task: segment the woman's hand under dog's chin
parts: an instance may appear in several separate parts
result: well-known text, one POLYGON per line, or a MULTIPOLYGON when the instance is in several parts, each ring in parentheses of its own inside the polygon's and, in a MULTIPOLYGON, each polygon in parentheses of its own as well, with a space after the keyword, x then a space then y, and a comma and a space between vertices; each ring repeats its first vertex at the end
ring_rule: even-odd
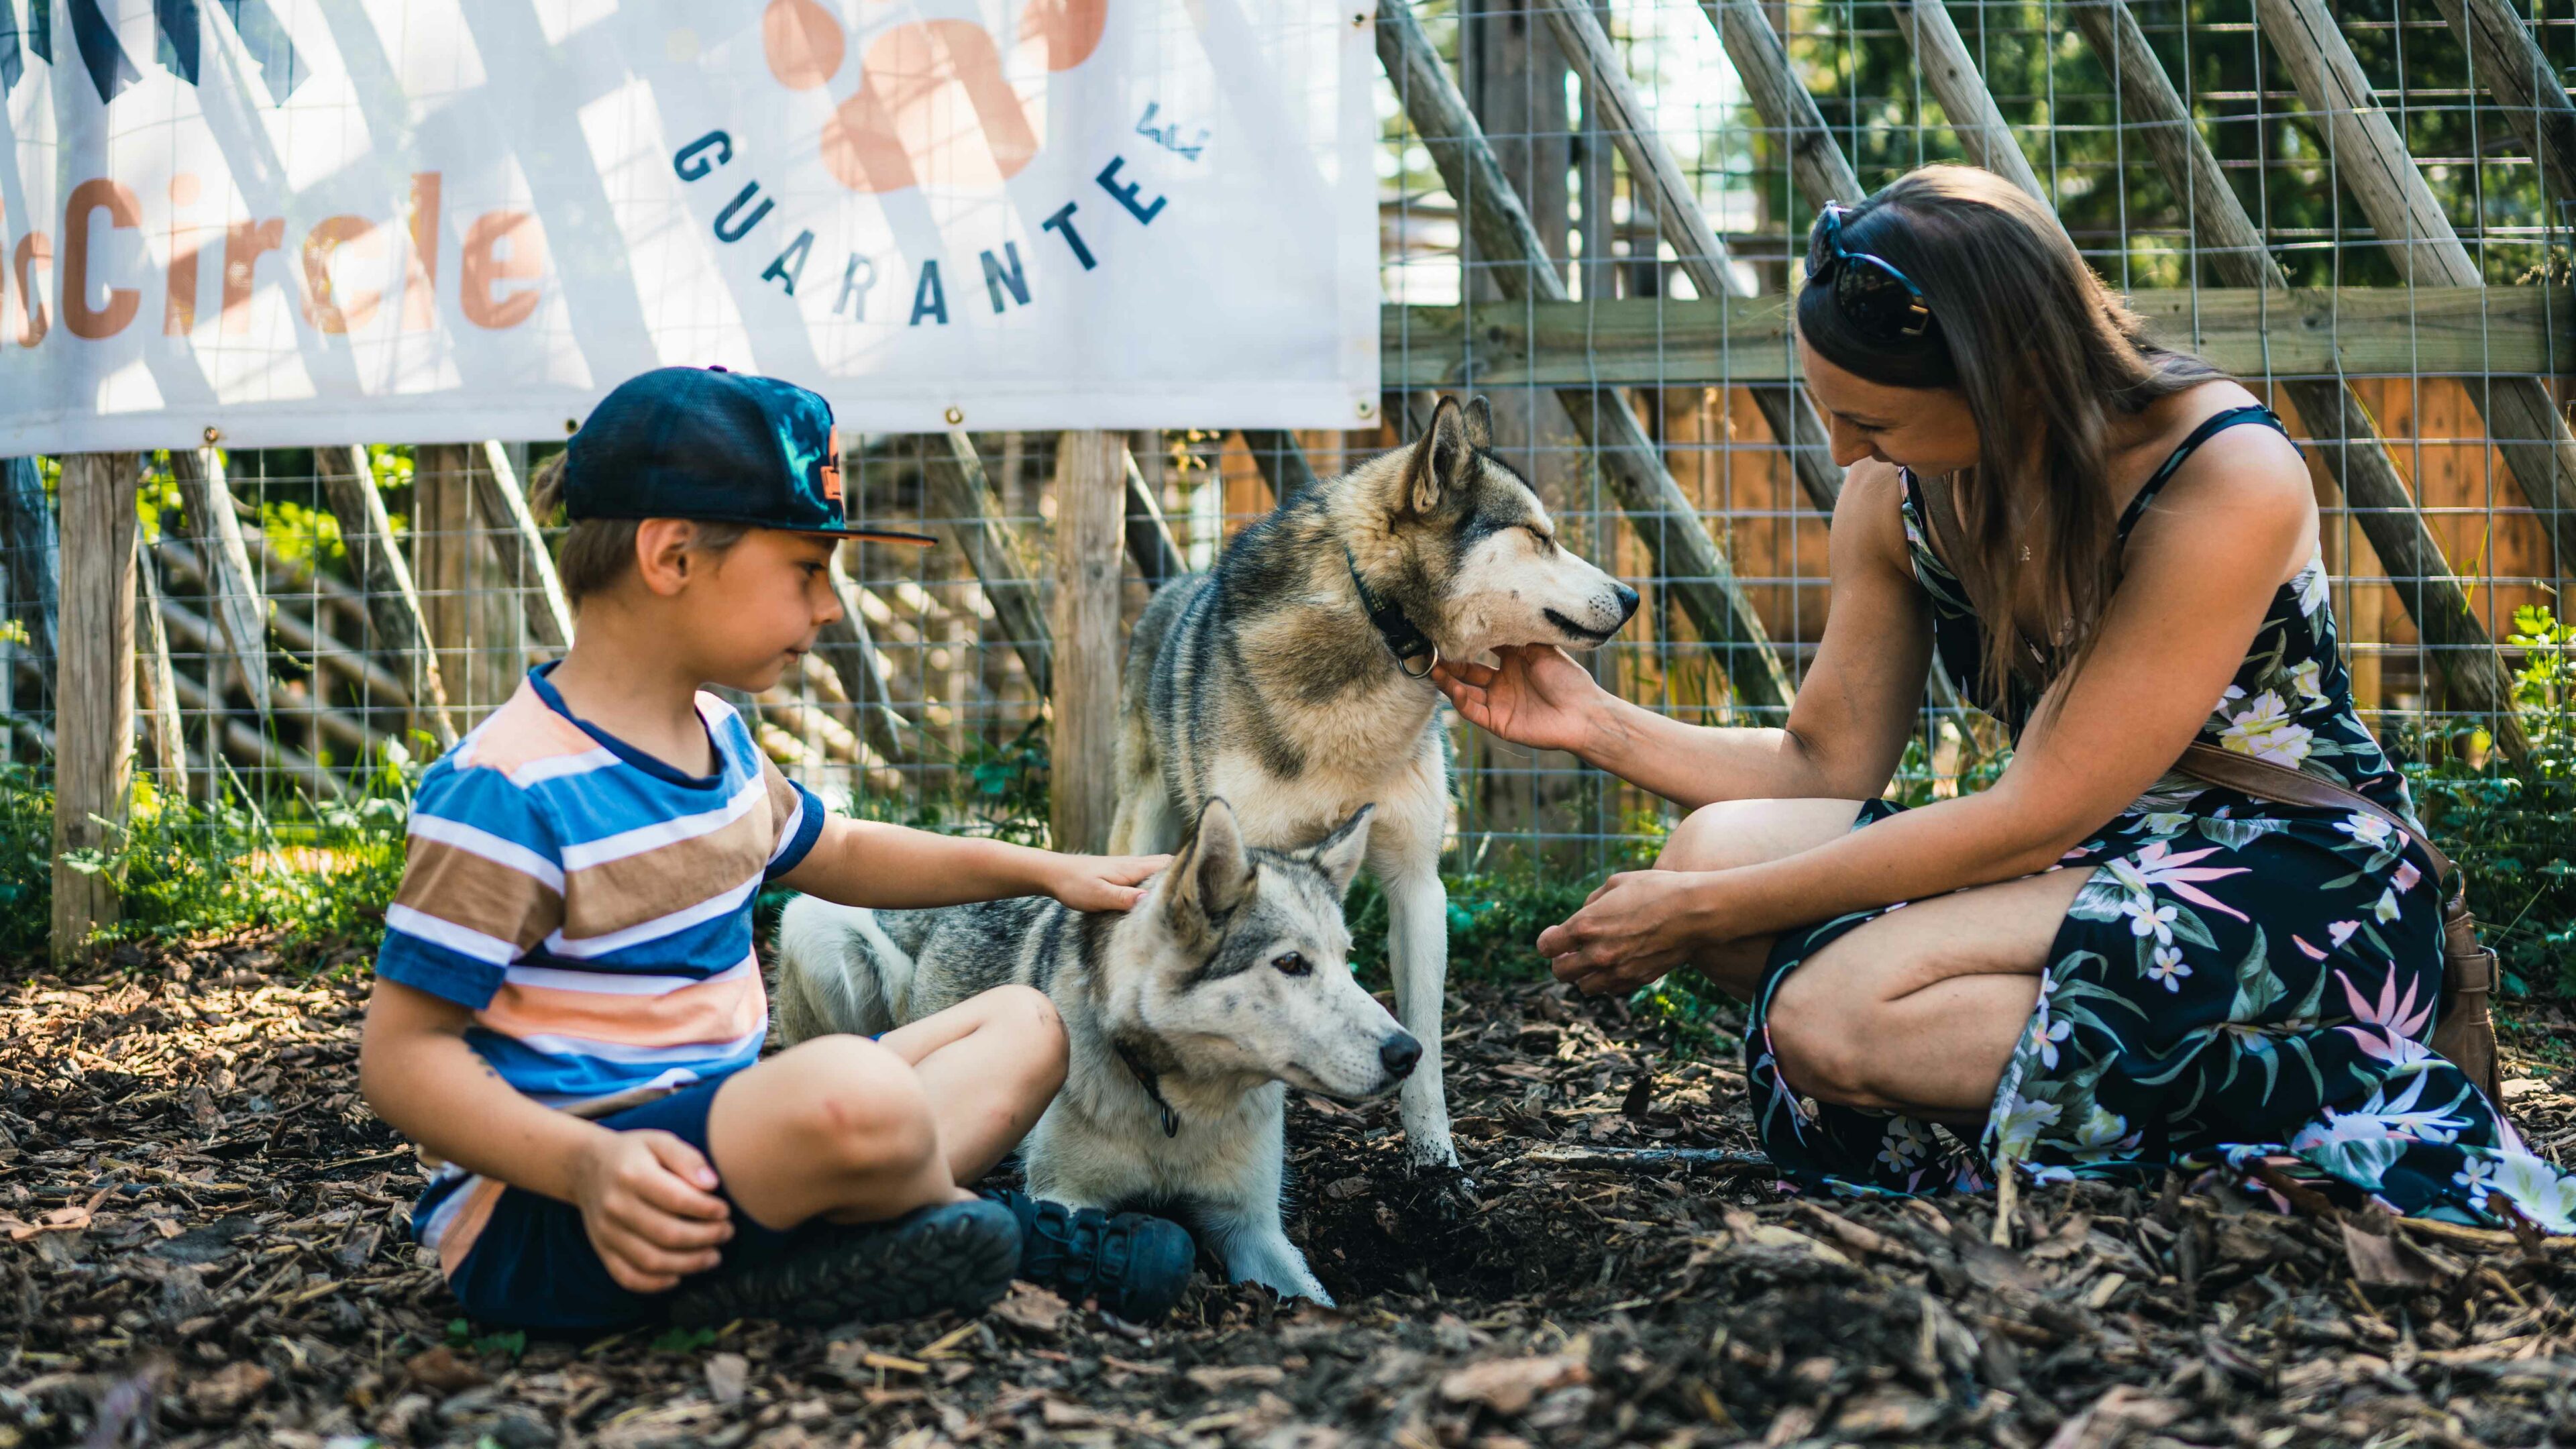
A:
POLYGON ((1541 934, 1536 949, 1550 960, 1553 975, 1588 994, 1634 991, 1683 966, 1724 932, 1712 922, 1710 893, 1721 874, 1647 870, 1615 874, 1598 887, 1574 915, 1541 934))
POLYGON ((1433 681, 1466 721, 1503 739, 1532 748, 1564 750, 1587 756, 1594 752, 1605 723, 1605 705, 1611 698, 1582 666, 1554 644, 1505 646, 1495 651, 1499 666, 1489 667, 1466 660, 1442 660, 1430 674, 1433 681))

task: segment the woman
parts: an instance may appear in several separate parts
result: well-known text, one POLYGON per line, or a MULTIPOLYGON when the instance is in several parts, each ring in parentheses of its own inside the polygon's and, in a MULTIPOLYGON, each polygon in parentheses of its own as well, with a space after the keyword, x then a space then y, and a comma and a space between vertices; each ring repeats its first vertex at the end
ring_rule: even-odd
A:
POLYGON ((2355 712, 2334 636, 2309 473, 2275 417, 2207 362, 2155 346, 2039 205, 1988 172, 1933 166, 1818 220, 1796 313, 1804 373, 1847 477, 1831 530, 1832 607, 1823 641, 1783 729, 1692 728, 1611 697, 1557 650, 1514 650, 1495 668, 1452 662, 1434 676, 1466 719, 1508 740, 1567 751, 1690 809, 1654 870, 1616 876, 1538 943, 1559 976, 1591 992, 1633 989, 1686 962, 1752 1006, 1746 1046, 1758 1132, 1786 1173, 1810 1187, 1901 1191, 1980 1185, 2013 1160, 2040 1176, 2157 1177, 2165 1167, 2272 1164, 2354 1201, 2373 1197, 2403 1211, 2493 1222, 2492 1193, 2557 1231, 2576 1230, 2576 1186, 2525 1150, 2491 1102, 2424 1046, 2441 973, 2439 890, 2420 847, 2373 814, 2279 805, 2193 780, 2171 768, 2196 739, 2304 770, 2411 816, 2405 785, 2355 712), (1935 652, 1954 678, 2012 728, 2016 753, 1992 789, 1908 811, 1876 798, 1900 760, 1935 652))

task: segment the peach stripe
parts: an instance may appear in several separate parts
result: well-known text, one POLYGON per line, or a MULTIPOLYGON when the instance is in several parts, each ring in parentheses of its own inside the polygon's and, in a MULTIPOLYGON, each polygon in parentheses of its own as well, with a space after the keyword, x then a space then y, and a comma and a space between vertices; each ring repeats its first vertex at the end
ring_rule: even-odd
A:
POLYGON ((499 1196, 507 1185, 492 1179, 478 1177, 467 1191, 468 1197, 440 1237, 439 1248, 442 1276, 452 1279, 487 1223, 499 1196))
POLYGON ((746 970, 728 979, 711 980, 653 997, 505 983, 475 1018, 480 1026, 516 1038, 551 1035, 640 1047, 674 1046, 735 1041, 758 1027, 765 1009, 765 995, 758 973, 746 970))
POLYGON ((585 731, 553 711, 524 679, 515 694, 476 733, 468 766, 490 767, 506 775, 536 760, 589 752, 600 747, 585 731))

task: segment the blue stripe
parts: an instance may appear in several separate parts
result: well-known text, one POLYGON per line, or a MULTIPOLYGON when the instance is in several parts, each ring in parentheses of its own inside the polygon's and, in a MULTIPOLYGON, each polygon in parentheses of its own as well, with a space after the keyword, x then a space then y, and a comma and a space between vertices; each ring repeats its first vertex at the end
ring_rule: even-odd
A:
MULTIPOLYGON (((616 767, 536 782, 527 789, 554 821, 564 847, 586 844, 630 831, 716 810, 759 778, 734 768, 729 760, 715 778, 720 788, 700 789, 670 785, 631 770, 616 767)), ((774 839, 761 847, 761 858, 765 860, 774 839)))
POLYGON ((489 1003, 505 980, 503 969, 463 955, 431 941, 390 928, 385 932, 376 967, 378 975, 477 1011, 489 1003))
POLYGON ((774 881, 796 869, 807 857, 818 840, 826 818, 825 807, 819 797, 802 785, 790 781, 802 804, 796 834, 764 872, 764 881, 774 881))
POLYGON ((692 1070, 701 1077, 722 1076, 752 1064, 758 1057, 758 1043, 742 1051, 719 1054, 712 1052, 703 1059, 677 1060, 648 1065, 620 1063, 576 1055, 554 1055, 535 1051, 517 1040, 479 1027, 468 1028, 464 1040, 515 1088, 527 1094, 586 1098, 611 1094, 675 1069, 692 1070))
POLYGON ((541 944, 521 958, 524 964, 637 974, 711 976, 740 963, 752 950, 752 901, 747 899, 740 909, 604 955, 565 960, 555 957, 541 944))
POLYGON ((533 793, 515 785, 496 770, 485 768, 456 768, 451 754, 425 770, 413 798, 412 813, 455 822, 514 843, 559 864, 560 852, 555 830, 533 793))

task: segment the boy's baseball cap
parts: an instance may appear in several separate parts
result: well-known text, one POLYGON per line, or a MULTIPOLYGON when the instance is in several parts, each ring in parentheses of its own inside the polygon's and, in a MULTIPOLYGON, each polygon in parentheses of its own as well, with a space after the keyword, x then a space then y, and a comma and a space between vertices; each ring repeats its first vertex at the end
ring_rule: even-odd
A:
POLYGON ((841 489, 837 430, 829 404, 815 393, 782 380, 712 368, 666 367, 643 373, 619 385, 595 408, 567 445, 562 494, 571 519, 673 518, 732 523, 871 541, 931 545, 931 536, 848 525, 841 489))

